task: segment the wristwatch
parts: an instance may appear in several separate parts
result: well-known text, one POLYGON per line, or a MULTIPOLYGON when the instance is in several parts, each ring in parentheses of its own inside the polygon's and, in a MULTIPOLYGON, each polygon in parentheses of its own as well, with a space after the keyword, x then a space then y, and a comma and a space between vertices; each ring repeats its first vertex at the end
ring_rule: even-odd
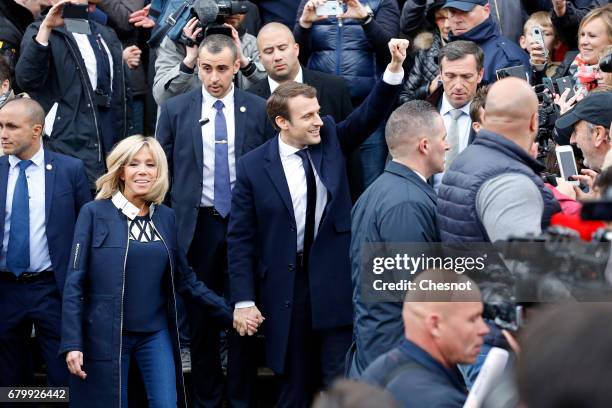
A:
POLYGON ((245 76, 249 76, 253 73, 254 73, 257 68, 250 57, 246 57, 247 61, 248 59, 248 64, 244 67, 240 68, 240 70, 245 76))
POLYGON ((370 6, 369 5, 365 5, 364 8, 365 9, 367 13, 367 17, 361 22, 362 25, 366 25, 370 23, 373 19, 374 17, 374 13, 370 6))

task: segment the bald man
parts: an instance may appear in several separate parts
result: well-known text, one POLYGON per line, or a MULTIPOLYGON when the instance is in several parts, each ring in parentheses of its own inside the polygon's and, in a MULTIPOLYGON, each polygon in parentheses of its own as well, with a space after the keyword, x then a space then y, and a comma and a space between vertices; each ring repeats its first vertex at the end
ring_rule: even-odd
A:
POLYGON ((442 241, 452 241, 493 242, 506 239, 511 236, 523 236, 530 233, 538 234, 549 224, 551 215, 561 209, 550 191, 546 188, 539 174, 545 168, 528 154, 537 134, 538 128, 538 103, 537 96, 526 81, 516 78, 506 78, 493 84, 488 93, 482 129, 473 143, 457 157, 444 176, 438 195, 438 222, 442 241))
POLYGON ((366 370, 361 379, 367 382, 386 388, 403 407, 427 408, 432 407, 462 407, 467 397, 467 390, 457 365, 475 363, 485 336, 489 330, 481 317, 483 309, 480 292, 476 284, 467 277, 448 270, 428 270, 415 277, 415 290, 408 291, 402 312, 404 327, 404 336, 399 345, 376 359, 366 370), (425 287, 431 283, 450 283, 451 291, 430 291, 420 290, 422 281, 425 287))
POLYGON ((268 77, 259 81, 251 86, 248 91, 267 99, 280 84, 290 81, 302 83, 312 86, 317 90, 317 98, 321 107, 321 115, 331 115, 337 121, 342 121, 352 110, 350 95, 345 80, 341 77, 307 69, 300 65, 298 58, 300 49, 290 29, 283 24, 274 22, 267 24, 261 28, 257 37, 257 45, 259 52, 259 58, 265 69, 268 77))
POLYGON ((386 125, 385 133, 386 141, 392 160, 387 163, 384 173, 364 192, 355 205, 352 212, 351 266, 353 293, 354 326, 353 333, 354 343, 351 355, 350 377, 357 378, 374 359, 398 344, 402 337, 401 304, 381 302, 368 302, 362 299, 362 275, 366 273, 363 269, 362 249, 366 242, 439 242, 439 233, 436 223, 436 193, 427 182, 428 178, 444 169, 445 153, 449 147, 446 142, 446 131, 442 117, 432 105, 423 100, 413 100, 402 105, 392 113, 386 125))
POLYGON ((32 385, 29 363, 31 352, 28 348, 33 326, 46 364, 48 384, 52 386, 67 386, 68 372, 63 358, 58 357, 60 334, 61 308, 61 296, 68 266, 75 222, 81 207, 91 199, 85 168, 80 160, 48 151, 43 148, 41 141, 45 116, 44 109, 35 101, 24 97, 7 102, 0 110, 0 139, 5 155, 0 158, 0 387, 32 385))

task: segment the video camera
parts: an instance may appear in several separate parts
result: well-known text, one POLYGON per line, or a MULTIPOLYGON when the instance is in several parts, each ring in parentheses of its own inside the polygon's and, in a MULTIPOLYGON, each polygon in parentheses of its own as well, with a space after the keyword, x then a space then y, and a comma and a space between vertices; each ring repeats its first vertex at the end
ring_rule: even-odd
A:
POLYGON ((534 86, 534 89, 538 98, 538 113, 539 117, 538 130, 536 141, 538 142, 538 159, 540 160, 544 159, 551 150, 554 145, 554 129, 555 123, 560 115, 559 107, 554 102, 554 89, 551 85, 542 84, 534 86))
MULTIPOLYGON (((231 29, 223 25, 224 21, 224 17, 237 14, 246 14, 248 11, 247 1, 221 0, 169 0, 157 17, 157 24, 148 43, 151 48, 156 48, 166 35, 176 42, 177 41, 181 42, 188 46, 200 43, 205 36, 215 34, 222 34, 232 37, 231 29), (202 33, 193 41, 183 35, 182 30, 189 20, 195 16, 198 20, 198 27, 202 29, 202 33)), ((152 10, 154 9, 152 1, 152 10)))

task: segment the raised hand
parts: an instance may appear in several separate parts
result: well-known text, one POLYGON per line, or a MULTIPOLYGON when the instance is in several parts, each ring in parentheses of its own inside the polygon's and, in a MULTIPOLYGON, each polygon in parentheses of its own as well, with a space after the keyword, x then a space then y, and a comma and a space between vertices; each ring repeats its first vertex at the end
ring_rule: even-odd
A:
POLYGON ((299 19, 299 25, 302 27, 307 29, 312 27, 312 24, 317 21, 323 20, 327 18, 327 16, 318 16, 316 13, 316 8, 319 6, 324 4, 326 0, 309 0, 305 5, 301 16, 299 19))
POLYGON ((128 22, 136 27, 151 28, 155 26, 155 21, 149 17, 150 4, 145 7, 130 14, 128 22))
POLYGON ((345 3, 347 6, 347 10, 342 14, 338 16, 338 18, 349 19, 355 19, 362 20, 368 18, 368 12, 366 8, 357 0, 349 0, 345 3))
POLYGON ((195 66, 198 55, 198 46, 195 42, 197 37, 202 31, 202 26, 198 27, 198 19, 195 17, 189 20, 183 29, 183 35, 193 41, 194 43, 192 46, 186 46, 186 55, 183 61, 184 64, 192 70, 195 66))
POLYGON ((388 66, 388 69, 392 72, 397 73, 402 72, 402 65, 406 57, 407 53, 407 49, 409 45, 409 41, 405 39, 392 38, 388 44, 391 56, 391 61, 388 66))

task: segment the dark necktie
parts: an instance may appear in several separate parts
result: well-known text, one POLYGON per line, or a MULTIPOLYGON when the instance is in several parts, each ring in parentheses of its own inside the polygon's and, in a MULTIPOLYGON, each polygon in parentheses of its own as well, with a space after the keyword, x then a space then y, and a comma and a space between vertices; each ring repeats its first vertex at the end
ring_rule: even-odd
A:
POLYGON ((218 213, 224 218, 229 214, 231 206, 231 192, 228 153, 228 138, 227 125, 223 111, 224 105, 221 100, 217 100, 213 105, 217 112, 215 118, 215 160, 214 183, 214 206, 218 213))
POLYGON ((87 36, 93 50, 96 60, 97 84, 91 84, 95 87, 94 89, 105 95, 111 95, 110 63, 107 52, 102 43, 101 37, 95 24, 90 24, 92 33, 87 36))
POLYGON ((30 160, 23 160, 18 163, 19 169, 19 174, 15 186, 13 194, 10 224, 9 240, 7 251, 6 265, 8 270, 18 276, 27 271, 30 265, 29 206, 29 196, 28 185, 25 170, 33 162, 30 160))
POLYGON ((308 148, 297 151, 296 154, 301 158, 306 177, 307 185, 307 202, 305 223, 304 236, 304 246, 303 251, 305 260, 308 260, 308 256, 314 239, 315 222, 316 200, 317 191, 316 190, 316 182, 314 172, 307 153, 308 148))

